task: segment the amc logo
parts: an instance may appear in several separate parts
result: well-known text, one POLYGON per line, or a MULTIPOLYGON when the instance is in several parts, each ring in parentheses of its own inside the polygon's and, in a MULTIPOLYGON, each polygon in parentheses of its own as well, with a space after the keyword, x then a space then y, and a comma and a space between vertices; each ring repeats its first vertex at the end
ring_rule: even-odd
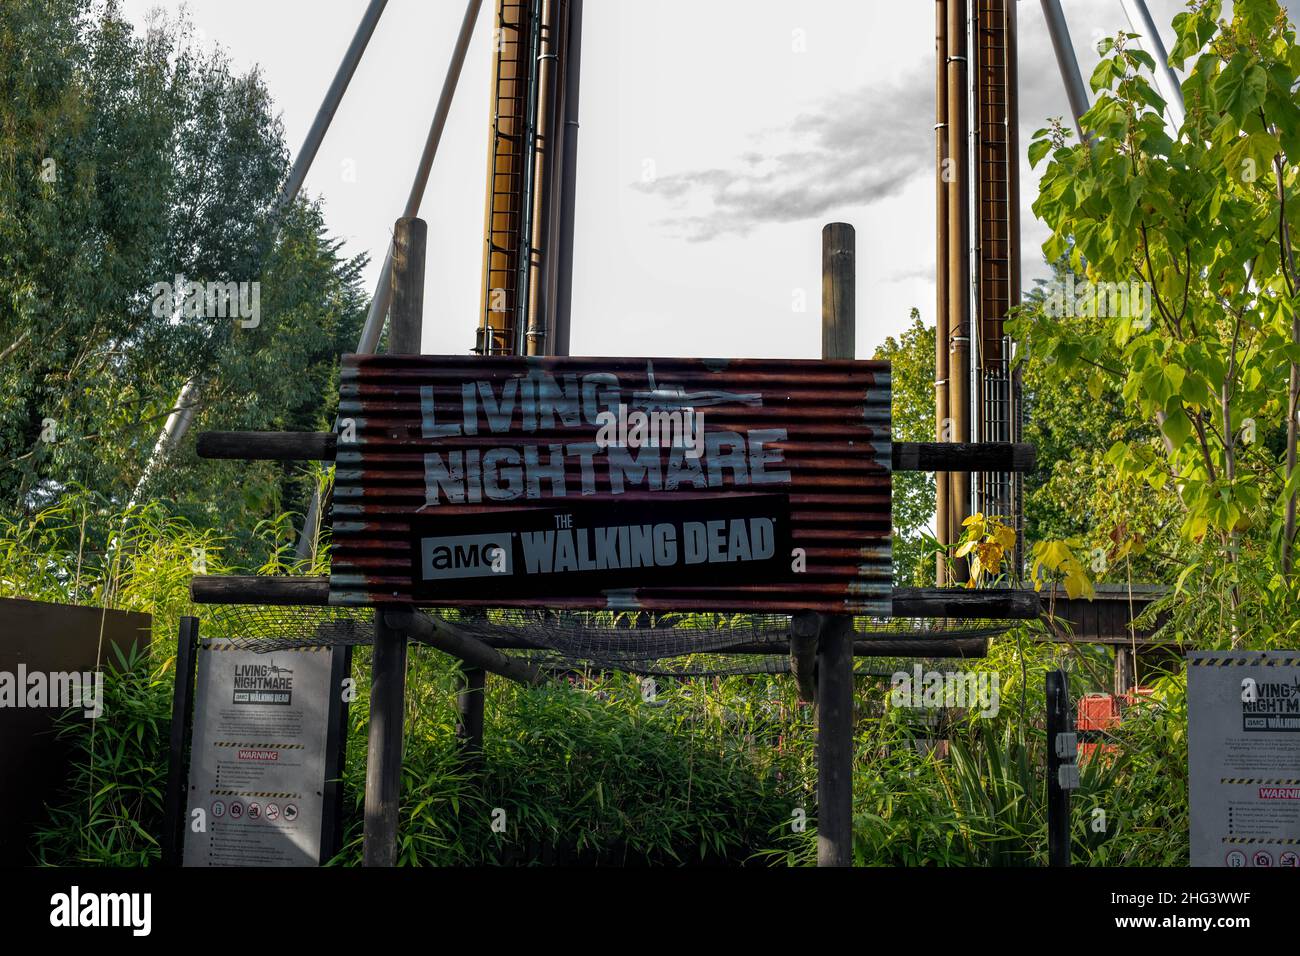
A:
POLYGON ((513 574, 512 551, 509 531, 493 534, 469 535, 421 539, 421 574, 424 581, 490 576, 494 574, 513 574))

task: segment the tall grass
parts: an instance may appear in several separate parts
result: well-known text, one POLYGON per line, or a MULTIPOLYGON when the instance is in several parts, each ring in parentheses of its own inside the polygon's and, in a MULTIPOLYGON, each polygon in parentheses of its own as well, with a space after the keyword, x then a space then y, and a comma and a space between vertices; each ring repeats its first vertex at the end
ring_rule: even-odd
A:
MULTIPOLYGON (((624 864, 808 864, 815 860, 816 830, 814 730, 811 709, 795 700, 793 682, 783 677, 659 678, 656 699, 644 700, 641 682, 631 675, 584 675, 536 690, 489 677, 484 752, 469 761, 455 738, 457 663, 439 653, 413 646, 409 666, 399 858, 404 865, 579 863, 624 864)), ((71 715, 60 724, 74 751, 73 773, 34 842, 33 859, 44 864, 142 865, 157 859, 178 617, 204 612, 189 603, 188 581, 198 567, 214 574, 232 570, 222 537, 172 516, 158 503, 119 512, 87 493, 71 493, 58 504, 22 520, 0 518, 0 595, 149 611, 156 616, 151 653, 110 662, 103 715, 95 722, 71 715)), ((854 860, 861 865, 1042 865, 1045 861, 1043 674, 1049 667, 1068 666, 1075 694, 1100 686, 1106 664, 1095 650, 1038 645, 1022 630, 994 642, 989 659, 939 667, 997 671, 1003 696, 997 717, 950 714, 946 757, 918 745, 927 733, 913 713, 888 704, 888 682, 859 679, 854 772, 854 860)), ((1155 705, 1132 713, 1115 735, 1116 754, 1087 764, 1075 803, 1075 862, 1114 865, 1183 864, 1186 860, 1186 759, 1184 683, 1175 675, 1160 682, 1155 705)), ((333 865, 359 863, 368 711, 368 649, 360 648, 353 665, 359 693, 351 709, 345 771, 345 842, 333 865)), ((251 569, 269 574, 304 570, 291 555, 288 520, 281 517, 258 525, 263 550, 251 569)))

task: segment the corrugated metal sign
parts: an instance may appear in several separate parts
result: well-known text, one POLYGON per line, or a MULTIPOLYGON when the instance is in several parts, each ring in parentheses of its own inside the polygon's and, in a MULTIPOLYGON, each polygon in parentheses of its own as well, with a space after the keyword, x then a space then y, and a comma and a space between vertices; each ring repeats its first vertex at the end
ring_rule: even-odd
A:
POLYGON ((403 604, 587 609, 854 613, 889 616, 891 587, 890 375, 887 362, 850 361, 349 355, 342 362, 330 601, 342 605, 403 604))

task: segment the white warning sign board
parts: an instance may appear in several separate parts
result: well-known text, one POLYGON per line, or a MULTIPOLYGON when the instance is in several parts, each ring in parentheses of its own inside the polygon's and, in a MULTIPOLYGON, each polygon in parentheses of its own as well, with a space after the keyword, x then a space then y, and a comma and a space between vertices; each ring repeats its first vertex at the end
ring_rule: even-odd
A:
POLYGON ((1188 733, 1190 789, 1190 862, 1192 866, 1265 867, 1300 867, 1300 651, 1208 651, 1188 653, 1188 733))
POLYGON ((184 866, 319 866, 327 820, 328 773, 338 773, 329 755, 338 738, 330 729, 339 722, 334 666, 335 654, 327 647, 296 648, 263 653, 242 649, 225 639, 204 639, 199 645, 184 851, 184 866))

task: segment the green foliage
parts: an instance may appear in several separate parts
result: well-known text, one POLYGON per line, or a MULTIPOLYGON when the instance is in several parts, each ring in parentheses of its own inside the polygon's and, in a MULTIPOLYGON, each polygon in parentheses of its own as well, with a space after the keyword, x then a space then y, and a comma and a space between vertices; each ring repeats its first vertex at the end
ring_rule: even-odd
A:
MULTIPOLYGON (((418 688, 408 706, 400 858, 403 865, 561 863, 646 864, 741 863, 768 843, 768 832, 790 816, 792 783, 807 777, 792 770, 792 752, 778 753, 774 747, 782 727, 773 693, 784 699, 789 690, 767 679, 727 679, 702 695, 704 680, 680 683, 662 678, 654 701, 644 700, 640 682, 630 675, 587 676, 549 687, 525 689, 489 675, 484 750, 479 764, 467 764, 455 739, 454 666, 443 654, 414 653, 408 685, 418 688), (493 830, 493 809, 504 811, 500 833, 493 830)), ((353 797, 347 843, 336 864, 354 865, 360 862, 366 711, 364 704, 353 712, 346 783, 353 797)))
POLYGON ((1086 852, 1095 866, 1186 866, 1188 858, 1188 774, 1186 680, 1181 674, 1150 680, 1154 690, 1153 701, 1128 708, 1122 723, 1107 736, 1117 746, 1110 757, 1096 758, 1085 765, 1085 785, 1089 771, 1106 786, 1086 788, 1074 796, 1072 809, 1079 822, 1075 829, 1075 853, 1086 852), (1098 834, 1092 826, 1098 810, 1105 813, 1106 831, 1098 834))
MULTIPOLYGON (((1048 159, 1034 210, 1052 230, 1043 252, 1094 282, 1146 287, 1152 306, 1100 311, 1087 322, 1041 309, 1012 324, 1016 334, 1032 339, 1036 357, 1062 380, 1087 381, 1095 395, 1118 393, 1127 412, 1157 428, 1155 442, 1140 434, 1117 435, 1102 460, 1116 490, 1145 485, 1164 499, 1153 510, 1163 523, 1176 518, 1179 541, 1165 557, 1173 575, 1217 575, 1233 610, 1227 626, 1235 644, 1250 639, 1243 616, 1252 600, 1275 604, 1274 621, 1289 622, 1297 585, 1292 575, 1296 484, 1294 415, 1300 386, 1295 243, 1287 216, 1298 200, 1295 163, 1300 157, 1300 110, 1294 96, 1300 64, 1294 29, 1274 0, 1235 4, 1232 21, 1219 21, 1221 3, 1199 0, 1175 20, 1174 65, 1192 64, 1183 91, 1187 112, 1183 126, 1170 137, 1149 78, 1153 63, 1123 34, 1100 45, 1103 58, 1091 81, 1097 100, 1081 121, 1089 142, 1069 146, 1059 126, 1038 131, 1030 153, 1035 163, 1048 159), (1244 566, 1267 562, 1269 554, 1279 577, 1247 596, 1244 566), (1278 436, 1291 455, 1279 455, 1278 436)), ((1134 529, 1120 523, 1088 533, 1109 536, 1116 548, 1134 540, 1134 529)), ((1274 639, 1267 626, 1254 639, 1274 639)))
POLYGON ((1034 542, 1073 540, 1086 561, 1089 575, 1097 581, 1156 581, 1173 577, 1168 570, 1181 562, 1182 543, 1177 534, 1178 503, 1167 488, 1155 487, 1138 477, 1123 475, 1105 459, 1117 441, 1158 455, 1158 428, 1124 403, 1119 379, 1098 368, 1082 367, 1067 375, 1053 356, 1069 335, 1068 349, 1083 349, 1079 341, 1104 335, 1106 317, 1074 315, 1065 322, 1055 322, 1049 311, 1049 296, 1060 296, 1071 278, 1076 289, 1085 288, 1086 276, 1073 274, 1064 259, 1052 264, 1052 278, 1029 292, 1013 323, 1019 334, 1025 418, 1024 440, 1036 447, 1036 468, 1025 477, 1025 537, 1034 542), (1049 327, 1051 341, 1040 349, 1037 332, 1049 327))
MULTIPOLYGON (((317 204, 302 201, 274 221, 271 207, 289 166, 283 133, 259 74, 232 75, 223 51, 197 49, 186 22, 158 19, 144 36, 135 34, 114 0, 6 0, 0 8, 0 385, 0 500, 11 513, 31 513, 77 482, 120 504, 129 500, 181 385, 193 376, 205 384, 195 427, 327 429, 332 423, 337 356, 355 344, 366 302, 357 280, 363 260, 342 261, 317 204), (178 277, 203 282, 260 282, 260 322, 247 329, 227 317, 174 317, 156 306, 155 285, 178 277)), ((198 463, 186 444, 146 491, 176 502, 175 511, 248 542, 244 513, 273 514, 306 498, 307 481, 297 470, 265 463, 243 470, 230 463, 198 463)))
MULTIPOLYGON (((1023 630, 994 643, 989 659, 975 666, 999 674, 1001 708, 995 716, 983 719, 970 712, 949 711, 939 725, 922 724, 911 710, 883 704, 890 694, 885 684, 866 696, 855 739, 854 806, 854 861, 856 865, 903 866, 1043 866, 1047 864, 1044 701, 1044 673, 1065 665, 1075 697, 1097 684, 1088 648, 1061 649, 1029 643, 1032 632, 1023 630), (927 741, 939 729, 950 742, 946 756, 927 741)), ((1155 704, 1132 711, 1111 739, 1119 748, 1108 758, 1082 762, 1080 789, 1073 794, 1072 854, 1075 865, 1185 865, 1187 857, 1186 718, 1181 677, 1158 681, 1155 704), (1093 810, 1105 810, 1103 827, 1093 810)), ((816 859, 815 827, 764 855, 783 862, 810 866, 816 859)))
MULTIPOLYGON (((177 617, 194 612, 186 588, 194 571, 296 572, 290 506, 330 480, 329 470, 197 462, 187 447, 148 486, 148 505, 124 506, 176 390, 193 374, 206 382, 197 428, 330 428, 337 356, 354 342, 364 304, 356 262, 341 261, 317 205, 301 202, 272 224, 269 209, 287 164, 281 133, 258 75, 231 76, 220 55, 193 49, 179 23, 135 37, 109 1, 93 14, 87 0, 8 0, 0 9, 0 378, 7 397, 0 423, 0 595, 144 610, 156 615, 153 652, 110 669, 102 718, 67 715, 60 729, 74 749, 73 772, 37 838, 33 858, 47 864, 143 865, 157 859, 177 617), (263 282, 259 328, 154 317, 148 290, 175 275, 263 282), (57 421, 62 440, 40 440, 44 418, 57 421)), ((1036 209, 1052 229, 1048 259, 1083 281, 1151 283, 1153 313, 1056 316, 1040 294, 1013 325, 1026 353, 1027 436, 1040 450, 1026 505, 1039 566, 1082 593, 1091 575, 1176 579, 1168 633, 1199 645, 1236 639, 1295 646, 1297 588, 1277 559, 1286 548, 1288 376, 1300 352, 1286 205, 1297 200, 1294 34, 1271 0, 1239 0, 1231 24, 1217 24, 1218 4, 1199 2, 1178 20, 1174 59, 1195 63, 1186 85, 1188 122, 1175 138, 1164 131, 1146 57, 1125 38, 1104 43, 1088 145, 1069 146, 1058 127, 1034 138, 1030 160, 1049 163, 1036 209), (1088 566, 1100 547, 1106 570, 1088 566)), ((484 754, 470 760, 455 739, 455 664, 441 653, 411 651, 399 850, 402 864, 657 863, 810 863, 815 856, 814 738, 810 715, 785 677, 662 679, 653 701, 630 676, 575 675, 567 684, 528 690, 490 677, 484 754)), ((1105 662, 1095 648, 1042 646, 1023 628, 994 641, 990 658, 975 665, 999 676, 1003 708, 994 718, 944 714, 945 755, 922 743, 933 731, 863 676, 856 733, 854 855, 860 865, 1043 865, 1045 856, 1043 671, 1065 664, 1076 694, 1104 683, 1105 662)), ((1186 862, 1186 687, 1178 674, 1157 682, 1156 702, 1130 711, 1108 756, 1088 762, 1076 797, 1075 862, 1111 865, 1176 865, 1186 862), (1106 811, 1105 831, 1092 828, 1092 810, 1106 811)), ((913 312, 911 327, 876 352, 894 364, 894 439, 932 440, 934 331, 913 312)), ((895 572, 900 585, 933 581, 925 533, 935 506, 931 475, 895 476, 895 572)), ((345 772, 346 840, 335 866, 359 862, 368 694, 368 653, 358 651, 345 772)), ((998 577, 1008 541, 993 521, 968 527, 966 559, 981 561, 974 581, 998 577)), ((676 626, 743 623, 743 616, 695 615, 676 626)))
MULTIPOLYGON (((437 652, 413 647, 409 663, 400 858, 404 864, 653 863, 808 863, 815 859, 815 742, 810 708, 798 704, 786 677, 660 678, 652 701, 634 676, 575 675, 569 684, 530 690, 490 676, 482 763, 467 764, 455 738, 455 662, 437 652), (505 810, 505 832, 492 830, 493 809, 505 810), (805 813, 810 828, 795 830, 796 810, 805 813)), ((107 671, 103 715, 94 722, 70 713, 60 726, 74 748, 73 772, 33 846, 34 859, 50 864, 142 865, 157 859, 178 616, 207 612, 187 602, 194 548, 207 548, 210 571, 239 570, 221 562, 221 541, 154 507, 100 516, 117 534, 115 549, 92 541, 76 547, 84 516, 103 504, 83 494, 0 532, 0 577, 6 595, 147 610, 155 615, 153 653, 107 671)), ((954 742, 948 759, 917 749, 926 732, 913 713, 887 706, 887 689, 862 677, 855 766, 855 859, 867 864, 1039 864, 1043 855, 1042 672, 1061 663, 1056 647, 1034 645, 1023 630, 994 642, 990 658, 972 665, 999 674, 1001 709, 992 719, 949 713, 945 734, 954 742)), ((1186 858, 1185 724, 1178 679, 1161 693, 1165 709, 1146 712, 1120 730, 1118 761, 1084 777, 1083 806, 1103 806, 1114 825, 1106 834, 1093 834, 1082 811, 1076 831, 1076 861, 1130 864, 1178 863, 1186 858)), ((335 866, 359 862, 368 716, 368 652, 359 648, 353 670, 360 693, 352 706, 345 773, 346 840, 335 866)), ((1084 647, 1069 648, 1075 694, 1104 682, 1105 663, 1084 647)), ((269 521, 263 571, 281 571, 279 521, 269 521)))
MULTIPOLYGON (((935 328, 923 323, 918 310, 912 309, 910 326, 897 338, 890 336, 875 351, 873 359, 890 361, 892 379, 892 436, 895 441, 935 441, 935 401, 934 396, 935 328)), ((894 578, 898 586, 933 585, 935 571, 933 556, 927 545, 925 533, 933 520, 936 504, 935 478, 931 473, 907 472, 893 475, 892 500, 894 578)))
POLYGON ((77 708, 58 719, 58 736, 72 741, 71 774, 64 784, 61 799, 50 808, 48 820, 35 834, 34 858, 42 864, 138 867, 156 863, 162 827, 171 700, 174 680, 174 657, 154 667, 147 654, 126 655, 114 647, 115 658, 105 670, 103 714, 92 722, 77 708))

